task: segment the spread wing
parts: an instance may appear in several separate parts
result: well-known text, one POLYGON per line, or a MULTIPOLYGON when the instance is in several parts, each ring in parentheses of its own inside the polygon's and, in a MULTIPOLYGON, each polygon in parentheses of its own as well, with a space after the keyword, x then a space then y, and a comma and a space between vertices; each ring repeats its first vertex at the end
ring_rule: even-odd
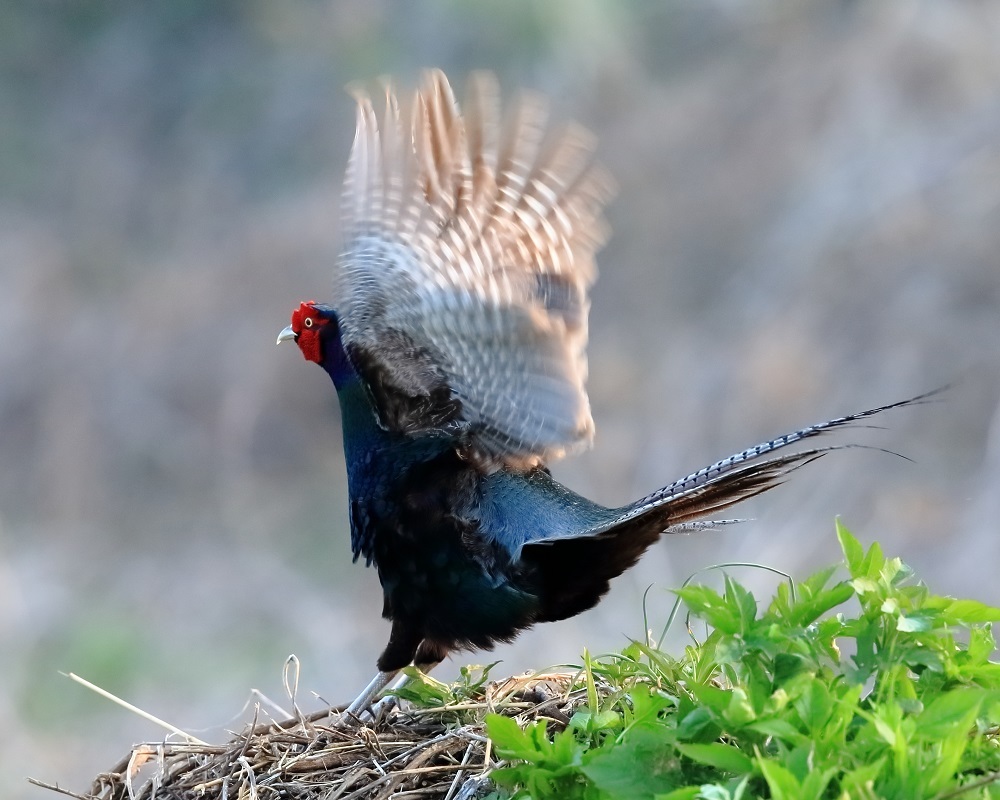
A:
POLYGON ((408 104, 387 87, 384 112, 378 116, 368 95, 358 94, 357 131, 347 170, 343 199, 345 247, 335 270, 334 297, 344 344, 370 390, 383 426, 405 432, 450 430, 465 438, 470 456, 525 468, 589 445, 594 428, 585 389, 588 291, 596 275, 593 255, 607 236, 601 213, 611 183, 592 161, 593 137, 574 125, 546 135, 544 106, 531 95, 512 105, 501 122, 499 95, 494 79, 485 73, 472 76, 462 116, 445 75, 432 70, 408 104))

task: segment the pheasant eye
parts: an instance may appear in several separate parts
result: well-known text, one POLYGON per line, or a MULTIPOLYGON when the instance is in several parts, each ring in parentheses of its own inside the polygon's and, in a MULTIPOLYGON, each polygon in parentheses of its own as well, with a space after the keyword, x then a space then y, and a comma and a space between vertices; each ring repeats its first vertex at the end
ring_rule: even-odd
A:
POLYGON ((313 319, 310 317, 306 317, 303 322, 303 326, 306 328, 312 328, 313 326, 313 319))

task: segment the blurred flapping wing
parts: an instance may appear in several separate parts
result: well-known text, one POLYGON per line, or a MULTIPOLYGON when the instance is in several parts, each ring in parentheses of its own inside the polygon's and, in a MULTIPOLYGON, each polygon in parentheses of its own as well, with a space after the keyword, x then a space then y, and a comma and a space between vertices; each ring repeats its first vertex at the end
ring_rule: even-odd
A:
POLYGON ((390 86, 385 89, 385 111, 379 118, 368 95, 358 94, 357 132, 346 174, 343 201, 345 248, 335 270, 334 298, 345 346, 370 390, 383 426, 408 433, 450 429, 464 440, 467 456, 486 463, 527 468, 589 445, 594 433, 585 385, 588 291, 596 275, 594 254, 608 233, 600 212, 610 192, 610 181, 592 162, 593 138, 575 125, 546 135, 544 105, 536 96, 524 96, 500 119, 499 94, 493 76, 478 73, 471 78, 463 118, 445 75, 432 70, 410 103, 402 104, 390 86))

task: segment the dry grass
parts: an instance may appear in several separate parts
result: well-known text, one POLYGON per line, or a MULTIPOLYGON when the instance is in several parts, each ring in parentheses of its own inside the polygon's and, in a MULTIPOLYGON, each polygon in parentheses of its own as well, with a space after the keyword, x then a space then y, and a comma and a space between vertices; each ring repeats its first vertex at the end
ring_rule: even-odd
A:
POLYGON ((189 800, 200 798, 359 800, 363 798, 438 798, 460 800, 481 797, 490 791, 489 773, 500 765, 484 732, 486 714, 501 713, 525 723, 541 718, 549 719, 557 730, 564 727, 575 709, 585 701, 585 690, 574 689, 576 672, 555 672, 514 677, 487 683, 470 697, 436 708, 415 708, 404 702, 375 720, 341 726, 339 710, 330 709, 308 716, 253 724, 223 745, 211 745, 181 733, 182 741, 137 744, 119 764, 96 777, 88 794, 76 793, 35 780, 34 784, 83 800, 189 800))

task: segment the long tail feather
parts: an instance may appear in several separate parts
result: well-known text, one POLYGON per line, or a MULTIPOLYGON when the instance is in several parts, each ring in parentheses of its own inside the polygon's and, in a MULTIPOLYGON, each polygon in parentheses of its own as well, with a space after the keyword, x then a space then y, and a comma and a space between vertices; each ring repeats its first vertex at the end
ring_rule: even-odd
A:
POLYGON ((832 451, 862 446, 849 444, 802 450, 764 459, 768 454, 834 430, 858 426, 862 421, 889 410, 923 403, 945 389, 937 389, 912 398, 812 425, 756 445, 690 474, 623 508, 622 513, 609 523, 591 531, 590 535, 607 534, 623 525, 648 517, 662 518, 662 530, 667 530, 720 511, 780 484, 788 474, 832 451))
POLYGON ((696 530, 730 523, 734 520, 703 520, 709 516, 779 485, 791 473, 833 451, 866 446, 852 443, 810 448, 773 454, 778 450, 837 429, 856 426, 863 421, 888 410, 921 403, 944 390, 940 389, 910 399, 812 425, 757 445, 697 471, 606 517, 601 523, 573 534, 534 541, 524 546, 522 559, 542 576, 539 584, 544 590, 538 621, 563 619, 593 606, 609 587, 609 581, 630 567, 664 533, 696 530))

